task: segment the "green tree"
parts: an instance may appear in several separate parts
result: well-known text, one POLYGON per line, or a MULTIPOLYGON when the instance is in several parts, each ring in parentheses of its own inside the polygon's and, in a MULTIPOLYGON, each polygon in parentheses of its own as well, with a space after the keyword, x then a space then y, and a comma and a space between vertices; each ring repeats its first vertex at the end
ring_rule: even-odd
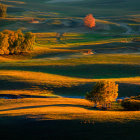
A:
POLYGON ((92 91, 86 94, 86 99, 91 101, 95 103, 97 106, 100 105, 103 107, 107 108, 109 104, 109 108, 110 107, 112 102, 115 101, 118 96, 118 84, 114 83, 116 82, 110 81, 100 81, 96 83, 93 88, 92 91))
POLYGON ((7 10, 7 6, 4 4, 0 3, 0 17, 5 18, 6 16, 7 10))

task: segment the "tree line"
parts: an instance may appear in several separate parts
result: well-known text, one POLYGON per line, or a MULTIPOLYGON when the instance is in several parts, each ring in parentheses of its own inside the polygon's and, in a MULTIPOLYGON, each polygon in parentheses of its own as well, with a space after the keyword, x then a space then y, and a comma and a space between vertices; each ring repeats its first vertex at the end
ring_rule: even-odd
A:
POLYGON ((9 30, 5 30, 1 32, 0 33, 0 53, 1 55, 6 54, 18 54, 31 51, 33 48, 33 46, 35 42, 35 36, 34 34, 30 32, 26 32, 24 35, 21 30, 13 31, 9 30))

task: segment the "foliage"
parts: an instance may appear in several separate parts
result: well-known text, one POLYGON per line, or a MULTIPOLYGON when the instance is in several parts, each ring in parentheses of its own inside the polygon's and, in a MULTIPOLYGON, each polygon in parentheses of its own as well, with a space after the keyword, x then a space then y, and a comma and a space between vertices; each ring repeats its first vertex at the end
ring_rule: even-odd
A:
POLYGON ((5 34, 1 32, 0 35, 0 54, 9 54, 9 50, 8 47, 9 49, 9 45, 8 38, 9 40, 8 34, 5 34))
POLYGON ((35 41, 35 36, 30 32, 26 32, 28 33, 25 33, 24 39, 25 37, 22 48, 25 52, 29 51, 33 49, 33 45, 35 41))
POLYGON ((105 107, 109 104, 109 105, 114 101, 115 101, 118 96, 118 84, 114 83, 116 82, 110 81, 100 81, 96 83, 93 88, 92 91, 86 94, 86 99, 91 101, 95 103, 97 105, 101 105, 105 107))
POLYGON ((7 6, 1 3, 0 4, 0 17, 5 18, 6 17, 7 7, 7 6))
POLYGON ((95 26, 95 19, 92 14, 88 14, 84 19, 84 25, 90 28, 96 27, 95 26))
POLYGON ((140 95, 138 96, 129 98, 125 98, 121 103, 122 106, 127 110, 140 110, 140 95))
POLYGON ((35 36, 30 32, 23 34, 21 30, 14 31, 8 30, 4 30, 4 31, 0 33, 0 54, 17 54, 30 51, 33 49, 33 45, 35 41, 35 36))

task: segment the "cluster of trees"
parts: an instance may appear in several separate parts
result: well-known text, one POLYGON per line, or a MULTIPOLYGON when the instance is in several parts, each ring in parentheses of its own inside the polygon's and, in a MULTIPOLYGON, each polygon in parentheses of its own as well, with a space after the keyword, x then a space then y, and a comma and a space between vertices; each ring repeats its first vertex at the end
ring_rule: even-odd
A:
POLYGON ((5 18, 6 16, 7 10, 7 6, 4 4, 0 3, 0 17, 5 18))
POLYGON ((84 25, 89 28, 91 28, 95 27, 96 23, 95 24, 95 19, 92 14, 88 14, 84 19, 84 25))
POLYGON ((86 99, 95 103, 96 106, 103 106, 101 107, 106 108, 111 107, 111 103, 115 101, 116 101, 116 99, 118 96, 118 84, 117 84, 113 81, 100 81, 96 83, 93 88, 92 91, 86 94, 86 99))
POLYGON ((35 37, 33 33, 29 32, 25 33, 26 34, 22 33, 22 31, 21 30, 13 31, 9 30, 5 30, 1 32, 0 33, 0 53, 1 55, 6 54, 17 54, 31 51, 33 49, 33 45, 35 41, 35 37))

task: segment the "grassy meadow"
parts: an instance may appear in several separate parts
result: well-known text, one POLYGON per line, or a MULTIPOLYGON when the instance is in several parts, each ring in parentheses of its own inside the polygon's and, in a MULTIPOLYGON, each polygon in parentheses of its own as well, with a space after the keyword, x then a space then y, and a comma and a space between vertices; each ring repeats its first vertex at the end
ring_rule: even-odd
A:
POLYGON ((36 37, 36 41, 34 45, 34 49, 28 54, 10 55, 0 55, 0 140, 12 140, 19 139, 23 140, 40 139, 54 140, 73 139, 87 140, 92 139, 112 139, 117 140, 119 139, 136 140, 140 139, 139 131, 140 127, 140 111, 125 111, 120 104, 114 103, 110 110, 100 110, 93 107, 94 104, 85 99, 85 94, 90 91, 95 83, 100 80, 107 80, 116 81, 119 85, 119 94, 118 98, 123 98, 132 96, 136 96, 140 94, 140 31, 140 21, 139 6, 140 2, 137 0, 106 0, 86 0, 65 2, 62 0, 32 0, 7 0, 0 1, 8 6, 7 18, 0 18, 0 31, 7 29, 12 30, 21 29, 23 32, 32 31, 36 37), (96 18, 96 28, 90 29, 84 27, 82 19, 91 12, 96 18), (38 24, 30 23, 32 19, 39 20, 38 24))

